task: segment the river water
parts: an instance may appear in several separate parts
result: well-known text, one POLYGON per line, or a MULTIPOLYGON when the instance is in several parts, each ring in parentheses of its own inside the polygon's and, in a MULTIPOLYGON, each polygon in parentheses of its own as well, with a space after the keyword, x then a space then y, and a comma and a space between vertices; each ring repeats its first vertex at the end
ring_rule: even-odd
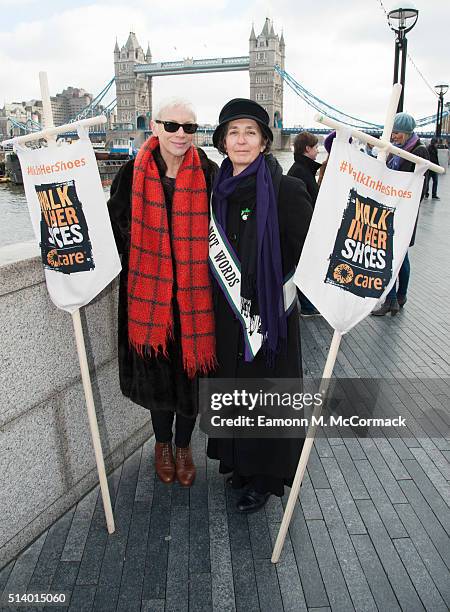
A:
MULTIPOLYGON (((23 186, 16 186, 9 183, 0 184, 0 247, 19 242, 32 240, 34 236, 28 211, 27 203, 25 197, 23 186)), ((293 153, 284 151, 274 153, 285 171, 283 172, 287 172, 293 162, 293 153)), ((223 158, 214 147, 205 147, 204 149, 209 157, 220 165, 223 158)), ((105 195, 106 200, 109 194, 109 187, 104 189, 105 195)))

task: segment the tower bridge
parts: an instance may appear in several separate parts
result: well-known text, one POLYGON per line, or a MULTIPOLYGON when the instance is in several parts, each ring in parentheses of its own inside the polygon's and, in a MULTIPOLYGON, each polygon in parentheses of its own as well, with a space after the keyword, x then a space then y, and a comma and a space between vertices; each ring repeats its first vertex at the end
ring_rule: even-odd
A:
POLYGON ((117 128, 109 133, 110 140, 109 144, 128 147, 129 138, 133 137, 139 147, 149 129, 149 125, 153 110, 152 91, 154 78, 162 76, 224 72, 249 71, 250 88, 249 97, 263 106, 269 114, 271 126, 274 133, 274 148, 283 148, 289 145, 289 134, 282 134, 283 120, 283 79, 276 66, 284 70, 285 58, 285 43, 283 35, 276 34, 272 22, 267 17, 260 33, 257 37, 253 25, 249 39, 249 56, 199 59, 187 58, 179 61, 153 62, 150 47, 144 52, 134 33, 130 33, 127 41, 120 49, 117 40, 114 50, 114 59, 117 105, 117 128))
POLYGON ((161 76, 208 73, 217 72, 248 71, 250 66, 249 56, 239 56, 236 57, 201 59, 186 58, 181 61, 176 61, 153 63, 140 65, 136 65, 134 69, 134 74, 144 74, 148 77, 155 76, 161 76))

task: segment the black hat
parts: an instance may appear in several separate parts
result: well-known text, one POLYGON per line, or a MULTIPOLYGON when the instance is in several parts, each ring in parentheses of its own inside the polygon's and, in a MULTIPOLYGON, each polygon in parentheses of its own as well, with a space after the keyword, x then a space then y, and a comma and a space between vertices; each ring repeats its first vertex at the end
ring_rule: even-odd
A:
POLYGON ((255 120, 259 125, 265 137, 271 142, 273 142, 273 134, 269 126, 269 116, 267 112, 263 107, 253 100, 241 98, 236 98, 229 101, 222 109, 219 116, 219 123, 214 132, 212 138, 214 145, 217 149, 219 142, 224 126, 230 121, 244 118, 249 118, 255 120))

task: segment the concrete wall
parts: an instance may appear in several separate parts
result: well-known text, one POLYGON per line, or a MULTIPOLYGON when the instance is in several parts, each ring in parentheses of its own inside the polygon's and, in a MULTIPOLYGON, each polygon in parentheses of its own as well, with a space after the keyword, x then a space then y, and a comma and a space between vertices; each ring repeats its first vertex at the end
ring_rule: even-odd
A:
MULTIPOLYGON (((0 248, 0 563, 0 568, 34 539, 96 484, 97 476, 73 331, 71 315, 55 308, 48 296, 37 248, 32 242, 0 248)), ((123 397, 120 392, 118 379, 116 333, 117 283, 113 283, 81 312, 101 438, 108 472, 117 466, 151 435, 149 413, 123 397)))

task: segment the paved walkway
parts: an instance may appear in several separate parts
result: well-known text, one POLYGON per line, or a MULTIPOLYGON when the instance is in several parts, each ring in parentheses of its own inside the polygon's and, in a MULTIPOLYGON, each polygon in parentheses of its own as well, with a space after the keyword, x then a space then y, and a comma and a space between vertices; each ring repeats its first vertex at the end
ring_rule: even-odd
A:
MULTIPOLYGON (((448 611, 450 607, 450 487, 450 439, 442 433, 449 424, 450 368, 450 175, 441 180, 439 201, 428 200, 423 203, 416 246, 411 250, 412 274, 407 306, 397 317, 368 318, 344 338, 334 374, 351 377, 386 377, 392 379, 392 394, 399 413, 408 416, 408 431, 398 436, 363 439, 341 437, 339 432, 317 439, 280 563, 276 566, 269 561, 286 499, 271 498, 264 510, 248 517, 234 513, 235 496, 218 473, 216 463, 205 459, 205 436, 197 430, 193 444, 199 474, 192 490, 163 485, 154 478, 152 465, 153 439, 132 455, 110 479, 114 492, 117 534, 107 536, 98 488, 91 492, 0 573, 0 592, 71 592, 70 610, 206 612, 210 610, 319 612, 336 611, 448 611), (407 387, 402 378, 411 378, 407 387)), ((330 327, 320 319, 305 322, 302 332, 306 373, 320 376, 331 337, 330 327)))

